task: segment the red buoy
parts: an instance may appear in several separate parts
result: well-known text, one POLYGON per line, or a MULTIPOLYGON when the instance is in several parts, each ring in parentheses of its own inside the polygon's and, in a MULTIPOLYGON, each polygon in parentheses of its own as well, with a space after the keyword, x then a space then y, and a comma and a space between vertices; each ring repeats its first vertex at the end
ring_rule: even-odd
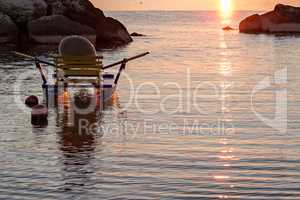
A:
POLYGON ((25 101, 25 104, 29 107, 31 108, 39 104, 39 100, 38 97, 32 95, 32 96, 27 97, 25 101))
POLYGON ((32 108, 31 117, 31 121, 32 125, 39 126, 47 126, 48 124, 48 108, 44 105, 40 105, 42 104, 38 105, 37 105, 32 108))

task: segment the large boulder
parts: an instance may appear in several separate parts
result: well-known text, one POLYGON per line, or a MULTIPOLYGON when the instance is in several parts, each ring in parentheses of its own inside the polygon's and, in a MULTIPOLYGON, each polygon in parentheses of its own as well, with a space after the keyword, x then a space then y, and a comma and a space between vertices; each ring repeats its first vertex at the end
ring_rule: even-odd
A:
POLYGON ((110 45, 117 46, 127 44, 132 41, 132 39, 129 33, 124 25, 117 20, 113 18, 108 17, 103 21, 98 23, 96 27, 97 37, 97 43, 105 46, 110 45))
POLYGON ((47 4, 42 0, 0 0, 0 11, 11 17, 14 22, 17 23, 25 23, 29 21, 30 20, 36 19, 47 14, 47 4))
POLYGON ((76 13, 86 12, 87 10, 92 11, 95 9, 95 8, 92 3, 88 0, 45 0, 48 6, 48 13, 53 14, 64 14, 69 11, 76 13))
POLYGON ((295 7, 287 5, 279 4, 277 6, 276 4, 274 11, 279 15, 283 17, 285 17, 290 21, 288 22, 293 22, 300 23, 300 7, 295 7))
POLYGON ((300 33, 300 8, 296 7, 289 6, 281 4, 278 4, 273 11, 271 11, 261 15, 256 14, 246 18, 245 19, 241 21, 240 26, 239 25, 240 32, 247 33, 300 33))
POLYGON ((95 44, 96 40, 96 35, 95 30, 90 27, 73 21, 61 15, 53 15, 51 16, 45 16, 40 18, 36 20, 30 21, 28 24, 28 31, 30 40, 37 43, 48 44, 55 43, 53 44, 58 44, 64 37, 72 35, 79 35, 83 36, 88 39, 95 44))
POLYGON ((95 44, 95 42, 100 46, 111 46, 113 47, 127 44, 132 41, 131 37, 125 26, 114 18, 106 17, 102 11, 94 6, 89 0, 0 0, 0 11, 9 16, 18 27, 19 32, 18 39, 23 44, 28 44, 28 38, 31 41, 41 43, 59 43, 62 37, 72 34, 82 35, 86 37, 95 44))
POLYGON ((122 45, 127 44, 132 41, 132 39, 128 31, 124 25, 118 21, 112 18, 105 16, 103 12, 99 9, 94 7, 94 5, 88 0, 45 0, 48 4, 48 13, 61 14, 65 16, 74 21, 87 25, 96 30, 97 38, 97 43, 100 45, 106 45, 104 46, 111 45, 113 46, 118 45, 122 45))
POLYGON ((5 43, 15 41, 17 40, 18 30, 17 26, 16 25, 11 19, 9 16, 5 15, 2 13, 0 13, 0 43, 5 43))
POLYGON ((245 19, 240 23, 239 28, 240 31, 246 33, 254 33, 261 32, 262 30, 262 23, 261 16, 257 14, 250 16, 245 19))

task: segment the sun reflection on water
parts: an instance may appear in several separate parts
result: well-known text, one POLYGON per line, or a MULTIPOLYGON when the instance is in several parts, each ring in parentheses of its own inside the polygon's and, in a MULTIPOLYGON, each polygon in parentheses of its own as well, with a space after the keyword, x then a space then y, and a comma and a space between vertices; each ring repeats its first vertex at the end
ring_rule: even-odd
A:
POLYGON ((225 36, 223 32, 224 31, 220 32, 219 47, 222 51, 220 53, 220 59, 221 59, 219 63, 219 73, 224 76, 231 76, 232 74, 232 63, 230 62, 230 58, 228 54, 228 46, 225 39, 225 36))
MULTIPOLYGON (((220 164, 220 166, 222 166, 224 170, 221 171, 216 173, 213 177, 217 184, 221 187, 227 190, 229 190, 235 187, 233 183, 234 175, 232 172, 232 165, 233 167, 235 161, 239 160, 239 158, 234 154, 236 154, 235 150, 236 149, 231 146, 231 142, 227 138, 223 138, 218 141, 219 144, 221 148, 219 151, 218 156, 217 156, 219 160, 220 164)), ((218 199, 227 199, 232 197, 225 192, 224 192, 215 197, 218 199)))

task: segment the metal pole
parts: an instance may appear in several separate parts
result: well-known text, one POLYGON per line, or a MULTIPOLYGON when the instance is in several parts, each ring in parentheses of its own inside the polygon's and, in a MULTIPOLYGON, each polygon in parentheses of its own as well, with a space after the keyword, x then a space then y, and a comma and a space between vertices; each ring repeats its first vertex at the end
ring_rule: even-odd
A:
POLYGON ((139 54, 139 55, 129 58, 126 59, 126 58, 121 61, 119 61, 115 63, 108 65, 104 67, 103 68, 103 69, 107 69, 123 63, 125 62, 126 63, 128 62, 136 59, 147 55, 151 53, 150 52, 146 52, 142 54, 139 54))
POLYGON ((16 55, 30 59, 34 61, 38 61, 40 63, 46 64, 50 66, 56 67, 57 66, 53 63, 41 60, 37 58, 23 53, 17 52, 15 50, 14 54, 16 54, 16 55))

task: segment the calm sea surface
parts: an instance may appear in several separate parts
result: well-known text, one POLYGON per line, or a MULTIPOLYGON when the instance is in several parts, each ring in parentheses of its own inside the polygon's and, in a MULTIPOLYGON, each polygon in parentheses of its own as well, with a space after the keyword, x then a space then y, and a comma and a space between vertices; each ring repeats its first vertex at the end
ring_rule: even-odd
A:
MULTIPOLYGON (((94 113, 84 117, 86 126, 99 128, 98 132, 85 135, 79 134, 79 126, 70 124, 66 113, 58 111, 66 105, 49 109, 49 120, 47 128, 33 128, 30 122, 30 110, 23 107, 22 103, 26 96, 33 94, 43 98, 40 78, 32 63, 15 57, 7 52, 15 47, 1 47, 0 56, 0 199, 260 199, 300 199, 300 58, 300 37, 292 36, 254 35, 240 34, 237 30, 225 32, 220 29, 228 24, 236 28, 240 20, 252 12, 237 13, 229 19, 212 12, 110 12, 106 14, 118 18, 128 27, 129 31, 143 33, 146 37, 135 38, 133 43, 123 48, 112 50, 100 50, 106 64, 149 50, 151 55, 130 63, 126 70, 126 75, 121 78, 117 94, 110 106, 106 106, 101 115, 94 113)), ((43 47, 31 48, 28 53, 50 57, 55 52, 47 50, 43 47)))

